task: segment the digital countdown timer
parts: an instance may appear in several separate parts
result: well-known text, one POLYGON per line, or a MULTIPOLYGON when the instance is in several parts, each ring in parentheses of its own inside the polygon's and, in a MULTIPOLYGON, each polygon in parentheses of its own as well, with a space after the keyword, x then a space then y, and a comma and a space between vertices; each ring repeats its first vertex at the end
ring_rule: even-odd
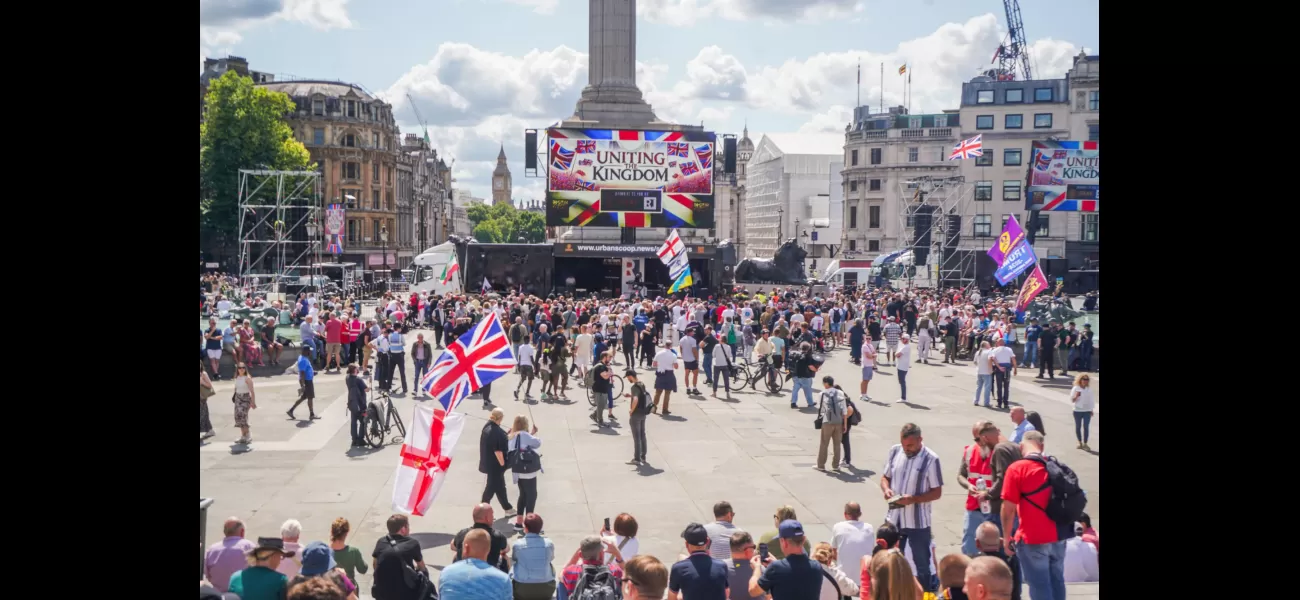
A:
POLYGON ((658 213, 662 212, 662 192, 658 190, 611 189, 601 189, 601 212, 627 212, 658 213))

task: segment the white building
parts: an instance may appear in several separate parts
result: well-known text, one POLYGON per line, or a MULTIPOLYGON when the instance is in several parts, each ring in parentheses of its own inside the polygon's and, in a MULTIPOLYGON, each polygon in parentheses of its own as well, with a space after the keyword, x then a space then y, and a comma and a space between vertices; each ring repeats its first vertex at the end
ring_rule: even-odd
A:
POLYGON ((472 226, 467 216, 467 209, 474 204, 486 205, 485 199, 473 197, 467 190, 458 189, 454 189, 452 195, 452 234, 464 237, 472 234, 472 226))
MULTIPOLYGON (((836 134, 764 134, 744 168, 746 173, 743 213, 746 252, 749 257, 770 258, 784 240, 801 236, 807 230, 810 239, 816 224, 812 222, 816 206, 825 205, 829 211, 831 163, 840 160, 844 139, 836 134)), ((800 244, 807 246, 806 240, 800 238, 800 244)))
MULTIPOLYGON (((1073 66, 1066 76, 1071 96, 1069 123, 1069 137, 1073 140, 1099 141, 1099 55, 1090 56, 1081 52, 1074 60, 1073 66)), ((1065 246, 1065 254, 1070 269, 1092 266, 1094 262, 1099 262, 1099 212, 1087 213, 1067 213, 1067 236, 1065 246)))
POLYGON ((754 152, 755 146, 746 126, 736 148, 736 173, 732 175, 719 174, 717 178, 715 201, 716 211, 716 237, 720 239, 731 239, 736 248, 738 257, 746 256, 745 249, 746 187, 747 181, 746 172, 747 164, 754 152))

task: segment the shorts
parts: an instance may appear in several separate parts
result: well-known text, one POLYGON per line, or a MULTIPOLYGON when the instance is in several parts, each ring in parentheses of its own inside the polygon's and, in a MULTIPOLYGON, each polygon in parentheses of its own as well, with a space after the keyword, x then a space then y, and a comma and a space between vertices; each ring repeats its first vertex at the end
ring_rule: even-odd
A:
POLYGON ((832 322, 830 325, 830 331, 833 333, 839 333, 841 330, 841 323, 832 322))
POLYGON ((218 349, 217 350, 207 349, 206 353, 209 359, 214 360, 220 360, 222 355, 222 350, 218 349))
POLYGON ((862 381, 868 381, 872 380, 874 366, 864 366, 860 369, 862 373, 861 378, 862 381))
POLYGON ((691 361, 687 362, 683 361, 683 368, 688 371, 699 371, 699 361, 691 361))
POLYGON ((327 354, 337 352, 341 352, 342 346, 340 343, 326 343, 326 350, 327 354))
POLYGON ((314 388, 314 381, 310 380, 300 381, 301 387, 301 397, 304 399, 315 399, 314 388))
POLYGON ((891 352, 896 352, 898 347, 898 343, 887 343, 886 346, 888 351, 891 352))
POLYGON ((677 392, 676 378, 674 372, 670 371, 657 372, 655 378, 655 391, 662 391, 677 392))
POLYGON ((223 350, 228 353, 232 355, 238 355, 238 348, 236 344, 224 343, 223 346, 223 350))
POLYGON ((519 365, 520 377, 523 378, 530 378, 534 377, 533 367, 530 365, 519 365))

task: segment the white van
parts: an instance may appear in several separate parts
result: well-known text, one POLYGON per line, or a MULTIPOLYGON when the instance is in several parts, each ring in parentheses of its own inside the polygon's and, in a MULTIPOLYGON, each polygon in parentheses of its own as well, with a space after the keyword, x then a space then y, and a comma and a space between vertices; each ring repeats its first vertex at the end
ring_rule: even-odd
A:
POLYGON ((449 241, 429 249, 419 255, 413 260, 412 267, 415 271, 410 289, 415 292, 425 292, 438 295, 455 294, 461 293, 462 288, 461 282, 464 276, 463 264, 446 284, 442 284, 441 277, 456 255, 456 246, 449 241))
POLYGON ((827 284, 834 285, 836 289, 843 289, 847 286, 862 287, 870 284, 871 260, 834 260, 827 267, 826 275, 823 279, 827 284))

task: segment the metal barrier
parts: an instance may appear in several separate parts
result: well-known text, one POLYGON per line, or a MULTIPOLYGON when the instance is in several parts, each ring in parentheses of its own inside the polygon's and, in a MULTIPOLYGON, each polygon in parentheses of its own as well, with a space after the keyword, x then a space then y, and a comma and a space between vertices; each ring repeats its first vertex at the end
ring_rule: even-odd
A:
POLYGON ((206 539, 206 527, 208 511, 209 507, 215 502, 210 498, 200 498, 200 580, 205 576, 205 561, 206 539))

